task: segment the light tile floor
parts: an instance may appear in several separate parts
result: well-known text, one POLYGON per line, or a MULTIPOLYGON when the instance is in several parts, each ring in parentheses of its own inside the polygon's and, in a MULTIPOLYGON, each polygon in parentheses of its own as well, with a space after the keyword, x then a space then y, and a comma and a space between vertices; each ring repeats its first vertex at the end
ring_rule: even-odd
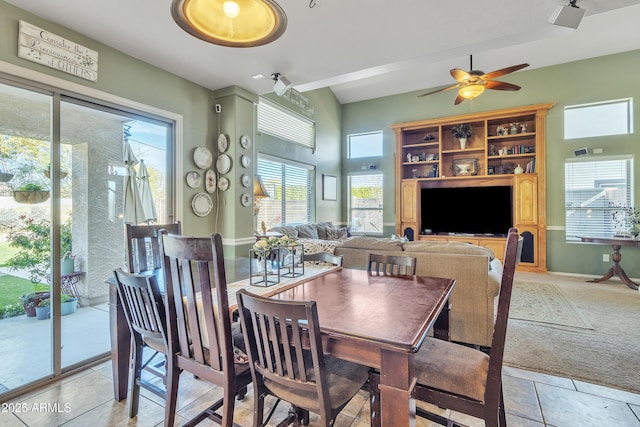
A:
MULTIPOLYGON (((513 427, 609 427, 640 427, 640 395, 574 380, 509 367, 505 367, 503 373, 504 392, 508 426, 513 427)), ((143 392, 138 415, 135 419, 128 419, 127 403, 113 401, 110 362, 106 362, 21 397, 9 403, 3 403, 0 413, 0 426, 47 426, 85 427, 120 426, 162 426, 164 415, 163 400, 150 393, 143 392)), ((220 389, 183 373, 181 380, 176 425, 180 425, 220 395, 220 389)), ((363 427, 370 425, 369 414, 368 393, 362 390, 342 412, 335 423, 336 427, 363 427)), ((241 426, 251 426, 253 398, 251 390, 243 401, 236 402, 235 422, 241 426)), ((467 427, 483 426, 483 421, 456 413, 450 414, 443 414, 467 427)), ((284 419, 288 405, 282 403, 273 418, 274 422, 284 419)), ((436 425, 418 418, 417 426, 424 427, 436 425)), ((216 425, 206 419, 201 426, 216 425)), ((317 425, 312 416, 311 425, 317 425)))

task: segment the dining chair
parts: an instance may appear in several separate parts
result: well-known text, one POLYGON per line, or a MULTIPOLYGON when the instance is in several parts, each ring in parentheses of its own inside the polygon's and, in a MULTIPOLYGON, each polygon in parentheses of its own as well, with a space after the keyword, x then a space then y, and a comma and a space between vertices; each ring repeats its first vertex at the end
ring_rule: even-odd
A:
MULTIPOLYGON (((517 229, 511 228, 508 233, 498 305, 491 347, 488 354, 478 349, 434 338, 427 337, 415 357, 415 370, 417 381, 412 394, 413 399, 483 419, 487 427, 506 426, 501 375, 509 309, 515 270, 521 254, 523 239, 519 237, 517 229)), ((372 425, 377 425, 373 418, 379 403, 379 374, 372 371, 370 381, 372 408, 372 425)), ((417 415, 442 425, 453 425, 452 421, 420 408, 416 408, 417 415)))
POLYGON ((138 273, 162 268, 162 261, 160 253, 159 233, 162 229, 171 234, 181 234, 181 222, 176 223, 145 225, 135 225, 127 223, 125 228, 125 232, 127 248, 127 267, 129 272, 138 273))
POLYGON ((368 268, 368 273, 399 275, 415 275, 416 271, 417 261, 415 257, 405 256, 399 256, 385 255, 370 253, 369 255, 368 268))
POLYGON ((167 359, 167 401, 165 411, 165 427, 173 426, 175 416, 180 373, 186 371, 221 388, 224 396, 184 425, 192 426, 208 418, 226 427, 233 425, 234 395, 244 396, 251 379, 248 363, 234 363, 234 347, 221 235, 216 233, 209 238, 186 237, 169 234, 161 234, 161 247, 165 268, 168 340, 169 355, 167 359))
POLYGON ((144 388, 163 398, 165 397, 165 389, 159 387, 152 382, 142 378, 142 370, 146 368, 165 380, 165 372, 156 371, 147 366, 153 357, 143 363, 143 352, 146 347, 155 350, 154 354, 161 353, 166 357, 167 352, 166 321, 165 306, 155 277, 130 273, 117 269, 114 273, 118 293, 131 334, 131 357, 129 377, 129 417, 133 418, 137 415, 139 403, 140 387, 144 388))
POLYGON ((338 255, 330 254, 326 252, 316 252, 318 253, 306 254, 303 255, 304 262, 312 262, 315 264, 322 265, 326 264, 343 267, 343 255, 338 255))
POLYGON ((308 424, 308 411, 320 414, 320 425, 332 426, 337 415, 355 395, 368 378, 368 367, 324 355, 317 309, 315 301, 299 302, 276 300, 255 295, 243 289, 237 292, 237 298, 241 324, 253 379, 254 397, 253 426, 262 426, 268 422, 280 400, 288 401, 294 407, 286 420, 277 425, 284 426, 294 423, 308 424), (270 394, 278 399, 264 421, 264 400, 270 394))

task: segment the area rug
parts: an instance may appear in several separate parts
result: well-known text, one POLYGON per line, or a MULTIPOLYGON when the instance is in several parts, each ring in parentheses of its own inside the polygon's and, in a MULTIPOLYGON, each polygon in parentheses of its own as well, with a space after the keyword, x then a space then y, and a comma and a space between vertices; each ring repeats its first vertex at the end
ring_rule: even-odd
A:
POLYGON ((562 292, 554 283, 548 283, 516 282, 513 289, 509 318, 515 319, 580 328, 593 329, 592 326, 586 318, 562 292))
POLYGON ((526 273, 517 273, 512 300, 513 315, 509 319, 504 361, 506 365, 630 391, 640 393, 640 293, 617 281, 598 283, 587 283, 584 278, 526 273), (568 316, 558 316, 548 307, 563 307, 578 312, 568 316), (523 309, 528 300, 544 312, 537 320, 533 315, 536 309, 523 309), (565 302, 539 302, 551 299, 554 294, 559 301, 565 298, 565 302), (526 291, 536 284, 545 292, 526 291), (557 287, 558 293, 547 289, 557 287), (526 321, 519 318, 529 316, 526 321), (581 324, 581 316, 586 323, 581 324))

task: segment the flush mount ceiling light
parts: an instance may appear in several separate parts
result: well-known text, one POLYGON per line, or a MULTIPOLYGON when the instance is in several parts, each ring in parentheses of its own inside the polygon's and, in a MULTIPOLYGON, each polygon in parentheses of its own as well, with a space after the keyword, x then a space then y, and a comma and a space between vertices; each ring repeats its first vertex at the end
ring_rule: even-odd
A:
POLYGON ((176 23, 185 31, 195 37, 214 44, 230 47, 252 47, 267 44, 279 38, 285 31, 287 24, 287 18, 283 10, 275 1, 269 0, 172 0, 171 7, 171 14, 176 23))

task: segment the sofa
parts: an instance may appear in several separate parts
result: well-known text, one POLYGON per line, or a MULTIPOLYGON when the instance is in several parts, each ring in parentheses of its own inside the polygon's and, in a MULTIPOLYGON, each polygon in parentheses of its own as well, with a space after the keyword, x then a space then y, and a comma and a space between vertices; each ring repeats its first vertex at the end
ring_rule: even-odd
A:
POLYGON ((482 346, 490 346, 495 315, 495 304, 501 281, 502 265, 490 249, 462 242, 406 241, 394 239, 359 236, 349 236, 347 230, 338 228, 330 223, 320 223, 294 226, 275 227, 271 230, 296 238, 303 244, 305 253, 313 253, 322 251, 344 256, 343 268, 367 269, 369 253, 411 256, 417 258, 417 275, 452 278, 457 281, 450 299, 451 306, 449 331, 451 340, 482 346))

